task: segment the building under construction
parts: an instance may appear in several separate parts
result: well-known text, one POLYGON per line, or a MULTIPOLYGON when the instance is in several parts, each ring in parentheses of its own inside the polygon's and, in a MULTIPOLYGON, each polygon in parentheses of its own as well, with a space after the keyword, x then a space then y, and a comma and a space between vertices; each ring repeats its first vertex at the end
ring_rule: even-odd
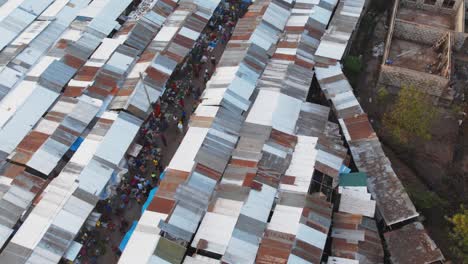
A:
POLYGON ((391 93, 397 93, 401 87, 406 85, 416 87, 433 97, 434 101, 442 104, 452 102, 454 93, 451 84, 451 79, 453 75, 453 57, 452 52, 458 50, 462 47, 467 35, 465 31, 465 3, 461 0, 397 0, 394 6, 379 79, 379 85, 386 87, 391 93))

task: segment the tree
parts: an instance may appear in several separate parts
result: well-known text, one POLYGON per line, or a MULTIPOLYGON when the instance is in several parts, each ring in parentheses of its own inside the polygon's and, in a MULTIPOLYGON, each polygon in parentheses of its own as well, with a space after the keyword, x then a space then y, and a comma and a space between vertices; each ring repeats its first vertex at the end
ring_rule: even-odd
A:
POLYGON ((449 222, 453 225, 450 234, 450 238, 454 241, 455 245, 451 249, 455 255, 457 255, 464 263, 468 263, 468 210, 461 206, 461 212, 457 213, 450 218, 448 218, 449 222))
POLYGON ((391 111, 385 114, 383 119, 384 127, 386 127, 392 136, 401 143, 407 143, 411 138, 416 137, 428 140, 431 138, 430 130, 431 128, 432 122, 437 116, 437 111, 426 94, 411 86, 407 87, 402 87, 399 93, 397 101, 393 106, 391 111))
POLYGON ((360 58, 356 56, 347 56, 344 61, 344 68, 346 72, 353 75, 357 75, 361 72, 362 68, 362 64, 360 58))

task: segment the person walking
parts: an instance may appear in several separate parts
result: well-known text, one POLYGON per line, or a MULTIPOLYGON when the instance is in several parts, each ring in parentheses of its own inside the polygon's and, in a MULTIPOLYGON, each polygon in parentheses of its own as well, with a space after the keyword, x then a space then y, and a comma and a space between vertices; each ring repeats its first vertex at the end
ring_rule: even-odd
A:
POLYGON ((208 61, 208 59, 206 55, 203 55, 200 61, 203 65, 204 64, 208 61))
POLYGON ((155 184, 155 186, 158 180, 157 174, 158 173, 154 172, 150 174, 152 175, 151 176, 153 184, 155 184))
POLYGON ((181 119, 178 123, 177 128, 178 126, 179 133, 181 133, 182 134, 184 129, 182 120, 181 119))
POLYGON ((204 78, 204 82, 206 83, 209 79, 209 70, 207 69, 205 69, 204 78))

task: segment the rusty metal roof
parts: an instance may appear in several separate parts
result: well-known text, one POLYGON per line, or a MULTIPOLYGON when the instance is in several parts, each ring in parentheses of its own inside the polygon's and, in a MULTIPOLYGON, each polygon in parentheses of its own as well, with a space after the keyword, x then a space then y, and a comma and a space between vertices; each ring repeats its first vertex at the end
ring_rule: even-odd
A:
POLYGON ((385 239, 390 255, 390 259, 392 263, 397 264, 424 263, 435 263, 439 261, 443 261, 444 257, 441 251, 430 237, 420 222, 414 222, 403 227, 397 230, 388 232, 384 234, 385 239))
POLYGON ((356 215, 340 212, 336 212, 333 216, 333 226, 331 235, 332 239, 332 247, 331 252, 332 256, 350 259, 359 260, 359 263, 371 264, 374 263, 383 263, 384 258, 384 254, 375 220, 360 215, 356 215))

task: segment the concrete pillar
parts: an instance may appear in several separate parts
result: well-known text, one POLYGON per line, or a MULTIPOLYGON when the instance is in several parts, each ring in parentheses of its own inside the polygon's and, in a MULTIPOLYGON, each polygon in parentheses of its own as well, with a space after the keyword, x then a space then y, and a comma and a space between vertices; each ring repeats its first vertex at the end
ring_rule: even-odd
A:
POLYGON ((457 11, 459 10, 460 6, 463 2, 464 1, 465 1, 465 9, 466 7, 466 3, 468 2, 467 0, 457 0, 455 4, 454 5, 453 9, 457 11))
POLYGON ((444 0, 437 0, 435 6, 439 8, 441 8, 444 0))

